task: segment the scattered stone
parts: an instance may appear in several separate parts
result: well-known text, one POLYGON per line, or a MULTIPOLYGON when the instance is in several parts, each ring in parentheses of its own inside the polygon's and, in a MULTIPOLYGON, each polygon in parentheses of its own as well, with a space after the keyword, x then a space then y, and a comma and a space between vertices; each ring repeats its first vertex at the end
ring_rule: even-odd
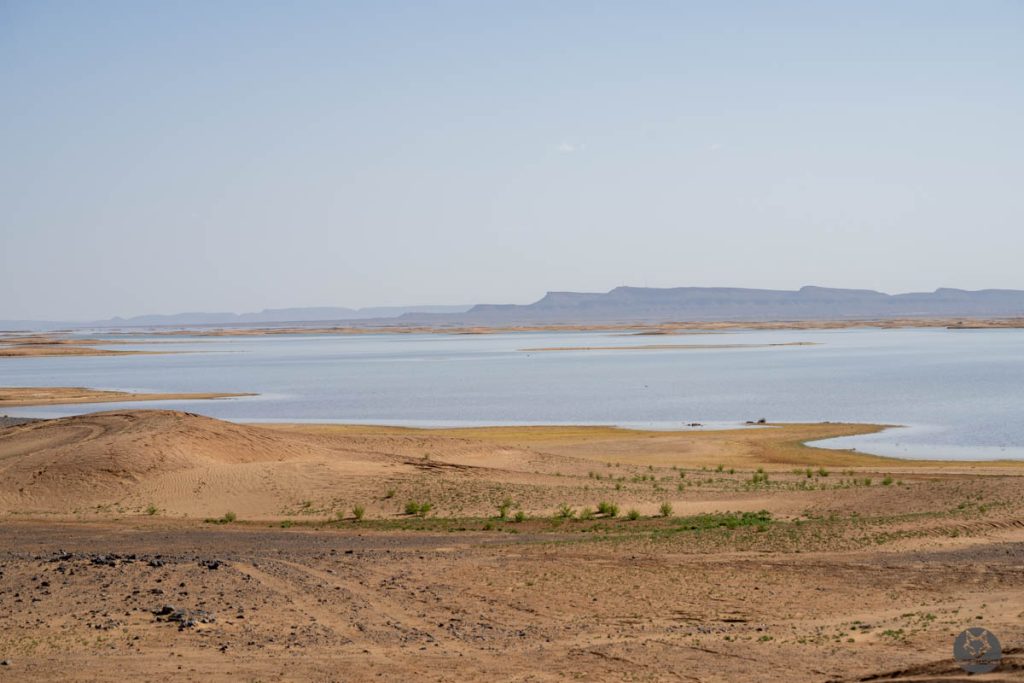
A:
POLYGON ((152 611, 157 621, 177 623, 180 630, 194 627, 198 624, 209 624, 215 622, 215 616, 204 610, 193 610, 182 608, 176 608, 170 605, 165 605, 160 608, 152 611))

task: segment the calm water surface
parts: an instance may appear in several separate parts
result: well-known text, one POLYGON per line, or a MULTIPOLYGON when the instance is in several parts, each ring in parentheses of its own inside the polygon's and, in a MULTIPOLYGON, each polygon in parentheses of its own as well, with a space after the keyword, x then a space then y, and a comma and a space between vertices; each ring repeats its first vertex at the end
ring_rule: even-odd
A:
MULTIPOLYGON (((150 404, 240 421, 329 421, 429 426, 519 424, 610 424, 675 430, 688 421, 727 425, 764 417, 771 421, 847 421, 905 425, 876 435, 833 440, 828 445, 887 455, 965 459, 1024 458, 1024 330, 859 329, 826 331, 760 331, 674 336, 638 336, 601 333, 526 333, 483 335, 284 336, 235 338, 155 338, 167 343, 112 347, 188 352, 171 355, 0 359, 0 386, 75 386, 157 392, 259 392, 255 398, 150 404), (569 346, 624 346, 658 344, 776 344, 814 341, 810 346, 669 350, 607 350, 531 352, 525 348, 569 346)), ((8 409, 17 416, 70 415, 138 403, 8 409)))

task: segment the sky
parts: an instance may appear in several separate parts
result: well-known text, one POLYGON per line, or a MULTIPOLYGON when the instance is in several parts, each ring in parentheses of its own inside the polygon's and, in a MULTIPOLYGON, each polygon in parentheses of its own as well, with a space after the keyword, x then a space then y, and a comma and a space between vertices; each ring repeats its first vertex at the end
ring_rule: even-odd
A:
POLYGON ((1024 1, 785 2, 369 1, 68 2, 0 0, 0 319, 78 320, 181 311, 250 311, 277 307, 497 303, 529 303, 549 290, 606 291, 616 286, 728 286, 794 289, 806 284, 902 291, 1024 287, 1024 1))

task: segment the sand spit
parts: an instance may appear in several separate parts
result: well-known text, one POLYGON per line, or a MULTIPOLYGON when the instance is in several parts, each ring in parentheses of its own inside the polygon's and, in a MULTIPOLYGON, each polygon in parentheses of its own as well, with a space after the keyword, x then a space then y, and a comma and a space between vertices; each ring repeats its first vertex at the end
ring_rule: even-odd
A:
POLYGON ((163 400, 203 400, 244 397, 257 395, 249 393, 144 393, 104 390, 79 387, 0 387, 0 408, 12 407, 90 403, 148 401, 163 400))
POLYGON ((717 350, 740 349, 750 349, 801 346, 814 346, 820 344, 816 342, 788 342, 784 343, 748 344, 652 344, 625 346, 576 346, 525 348, 519 350, 526 352, 582 351, 602 351, 606 350, 619 351, 644 350, 717 350))
POLYGON ((8 334, 0 336, 0 357, 31 357, 143 355, 174 353, 166 351, 152 351, 97 348, 98 345, 113 346, 124 344, 144 344, 148 342, 135 341, 65 338, 58 335, 30 335, 8 334))

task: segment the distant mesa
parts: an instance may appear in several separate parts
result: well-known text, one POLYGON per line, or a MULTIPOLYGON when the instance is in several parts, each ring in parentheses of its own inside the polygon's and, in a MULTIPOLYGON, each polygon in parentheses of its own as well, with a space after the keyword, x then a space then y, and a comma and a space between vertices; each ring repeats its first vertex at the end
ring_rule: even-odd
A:
POLYGON ((870 290, 840 289, 806 286, 796 291, 732 288, 681 287, 677 288, 643 288, 622 286, 605 293, 550 292, 536 302, 528 305, 476 305, 460 318, 469 323, 605 322, 744 321, 878 319, 912 317, 1010 317, 1024 315, 1024 291, 991 289, 976 291, 942 288, 930 293, 911 293, 892 295, 870 290))

